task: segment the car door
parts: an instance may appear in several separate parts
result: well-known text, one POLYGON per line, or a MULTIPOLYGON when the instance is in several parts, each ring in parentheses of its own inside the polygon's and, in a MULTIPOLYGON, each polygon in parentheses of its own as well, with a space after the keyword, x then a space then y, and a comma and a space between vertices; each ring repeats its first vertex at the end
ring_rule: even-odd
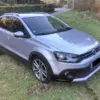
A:
POLYGON ((12 25, 12 29, 11 32, 10 32, 6 35, 8 36, 8 40, 7 44, 12 52, 25 59, 28 59, 28 57, 30 53, 31 52, 33 47, 30 41, 29 34, 28 32, 22 23, 18 18, 14 17, 10 17, 9 20, 9 21, 13 23, 12 25), (24 36, 22 37, 17 37, 13 34, 16 32, 23 32, 24 34, 24 36))

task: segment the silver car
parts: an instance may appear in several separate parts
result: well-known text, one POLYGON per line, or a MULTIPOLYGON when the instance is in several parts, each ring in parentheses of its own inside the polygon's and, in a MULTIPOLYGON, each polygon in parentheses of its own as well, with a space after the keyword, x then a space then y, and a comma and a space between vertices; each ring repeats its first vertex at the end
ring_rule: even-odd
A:
POLYGON ((18 13, 7 13, 1 16, 0 17, 0 54, 7 53, 12 54, 27 61, 31 65, 33 73, 38 80, 44 83, 50 82, 53 78, 55 78, 62 81, 76 82, 85 81, 88 79, 98 71, 100 70, 100 43, 94 38, 88 34, 72 28, 65 23, 59 19, 55 17, 45 13, 22 13, 24 14, 18 13))

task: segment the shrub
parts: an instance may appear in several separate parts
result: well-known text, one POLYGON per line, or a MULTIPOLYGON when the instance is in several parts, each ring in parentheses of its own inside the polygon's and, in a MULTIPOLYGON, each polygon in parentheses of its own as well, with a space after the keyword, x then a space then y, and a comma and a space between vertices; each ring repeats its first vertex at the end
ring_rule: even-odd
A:
POLYGON ((47 4, 49 5, 45 4, 47 5, 42 5, 41 7, 42 11, 47 12, 53 12, 55 7, 55 5, 53 4, 47 4))
POLYGON ((4 3, 0 1, 0 6, 6 6, 10 4, 4 3))
POLYGON ((15 12, 17 13, 28 12, 42 12, 40 11, 47 12, 53 12, 55 7, 55 5, 53 4, 36 4, 34 5, 21 5, 7 6, 0 6, 0 11, 1 15, 3 13, 15 12))

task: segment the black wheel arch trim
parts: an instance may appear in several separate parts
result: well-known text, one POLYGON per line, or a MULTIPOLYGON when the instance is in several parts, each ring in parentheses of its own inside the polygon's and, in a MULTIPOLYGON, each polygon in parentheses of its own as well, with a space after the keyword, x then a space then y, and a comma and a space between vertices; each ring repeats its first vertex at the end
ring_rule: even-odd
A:
POLYGON ((34 55, 35 56, 40 56, 45 58, 42 54, 36 51, 34 51, 30 53, 29 57, 29 61, 31 61, 34 55))
POLYGON ((53 72, 52 68, 50 64, 44 55, 36 51, 35 51, 31 52, 31 54, 29 55, 29 59, 30 65, 33 57, 34 56, 38 56, 42 58, 47 61, 47 62, 49 65, 51 70, 51 74, 53 74, 53 72))

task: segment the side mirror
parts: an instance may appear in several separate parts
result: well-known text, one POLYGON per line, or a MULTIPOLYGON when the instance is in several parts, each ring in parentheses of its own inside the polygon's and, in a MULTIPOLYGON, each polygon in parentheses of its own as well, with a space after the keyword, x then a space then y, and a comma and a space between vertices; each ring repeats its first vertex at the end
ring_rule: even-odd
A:
POLYGON ((16 37, 24 37, 24 33, 21 31, 17 31, 19 32, 15 32, 14 35, 16 37))

